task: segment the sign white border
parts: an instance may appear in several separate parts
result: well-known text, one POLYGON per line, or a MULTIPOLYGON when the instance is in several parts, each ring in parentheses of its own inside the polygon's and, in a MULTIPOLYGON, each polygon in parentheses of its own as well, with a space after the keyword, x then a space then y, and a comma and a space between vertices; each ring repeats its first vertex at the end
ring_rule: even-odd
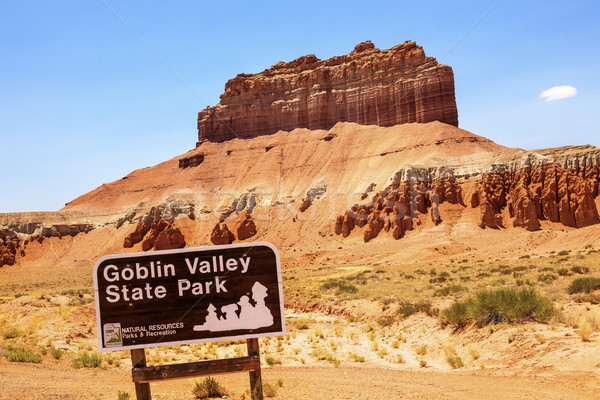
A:
MULTIPOLYGON (((149 348, 199 343, 215 342, 233 340, 239 340, 284 335, 286 331, 284 308, 283 287, 281 272, 280 256, 275 246, 268 242, 259 242, 241 243, 226 245, 219 245, 156 251, 114 254, 101 257, 94 266, 93 273, 97 331, 98 337, 98 347, 100 352, 149 348), (258 246, 265 246, 270 248, 274 253, 276 258, 277 278, 280 302, 281 327, 281 331, 258 334, 251 334, 201 339, 196 339, 180 341, 160 341, 156 343, 125 346, 115 346, 107 347, 103 345, 102 340, 101 326, 98 293, 97 271, 100 264, 107 260, 129 257, 169 254, 182 254, 201 251, 214 251, 225 250, 233 248, 249 248, 258 246)), ((118 321, 108 322, 106 323, 113 323, 118 321)))

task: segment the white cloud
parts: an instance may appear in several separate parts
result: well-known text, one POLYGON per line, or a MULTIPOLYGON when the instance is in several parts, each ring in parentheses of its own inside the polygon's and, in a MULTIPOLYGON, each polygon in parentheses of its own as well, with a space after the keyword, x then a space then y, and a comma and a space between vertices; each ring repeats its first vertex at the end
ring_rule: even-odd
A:
POLYGON ((541 93, 539 97, 540 99, 545 98, 546 101, 553 101, 571 97, 575 96, 577 94, 577 90, 575 87, 567 85, 560 86, 556 86, 549 89, 545 90, 541 93))

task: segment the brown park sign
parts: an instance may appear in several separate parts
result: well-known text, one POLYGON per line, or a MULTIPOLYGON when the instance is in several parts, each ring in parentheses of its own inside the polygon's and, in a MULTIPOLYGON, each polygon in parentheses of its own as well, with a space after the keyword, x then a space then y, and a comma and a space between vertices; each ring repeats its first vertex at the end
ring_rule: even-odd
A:
POLYGON ((284 309, 279 254, 272 244, 265 242, 240 244, 103 256, 94 266, 94 280, 99 346, 100 351, 133 349, 191 343, 281 335, 285 333, 284 309))

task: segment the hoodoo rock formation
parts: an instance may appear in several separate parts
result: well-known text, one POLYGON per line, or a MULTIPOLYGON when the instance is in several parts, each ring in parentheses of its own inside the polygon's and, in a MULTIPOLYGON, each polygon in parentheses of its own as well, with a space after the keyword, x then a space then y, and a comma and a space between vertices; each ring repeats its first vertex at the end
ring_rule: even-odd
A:
POLYGON ((329 129, 338 122, 354 122, 365 125, 390 126, 413 122, 426 123, 435 120, 458 127, 458 116, 455 99, 453 71, 451 67, 437 63, 435 58, 426 56, 421 46, 410 40, 387 50, 379 51, 371 42, 359 43, 350 54, 322 60, 311 54, 287 63, 281 62, 258 74, 240 74, 227 82, 219 104, 202 110, 198 115, 198 133, 199 143, 205 140, 222 141, 237 138, 250 138, 283 130, 290 131, 296 128, 329 129))
MULTIPOLYGON (((421 47, 410 41, 381 52, 367 41, 360 44, 349 54, 321 61, 311 54, 288 63, 281 62, 258 74, 242 74, 227 82, 220 104, 198 113, 199 141, 195 149, 152 167, 144 168, 74 199, 58 212, 0 214, 0 267, 16 264, 17 268, 2 268, 1 275, 25 266, 32 272, 51 264, 77 265, 116 251, 131 252, 264 240, 286 250, 288 255, 312 260, 320 254, 337 257, 342 249, 353 255, 375 252, 380 257, 421 257, 498 252, 518 254, 526 246, 542 254, 569 239, 575 248, 600 240, 600 148, 588 145, 533 150, 511 149, 458 127, 452 69, 425 55, 421 47)), ((68 279, 69 273, 51 279, 68 279)))

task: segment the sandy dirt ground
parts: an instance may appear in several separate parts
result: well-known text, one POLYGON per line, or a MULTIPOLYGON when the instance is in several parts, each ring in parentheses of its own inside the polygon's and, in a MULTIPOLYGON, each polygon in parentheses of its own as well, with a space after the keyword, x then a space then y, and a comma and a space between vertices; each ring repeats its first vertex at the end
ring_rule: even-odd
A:
MULTIPOLYGON (((263 380, 269 384, 281 379, 284 383, 274 398, 279 399, 434 399, 479 399, 483 400, 514 399, 595 399, 600 391, 600 378, 597 373, 549 372, 542 371, 534 374, 523 374, 521 370, 507 369, 500 371, 481 370, 466 373, 462 372, 442 373, 434 371, 400 371, 392 369, 368 367, 275 367, 263 369, 263 380)), ((67 374, 63 369, 55 365, 34 365, 25 369, 20 365, 0 361, 0 381, 2 385, 0 396, 1 400, 24 399, 115 399, 120 389, 134 395, 135 389, 126 370, 69 370, 67 374)), ((192 399, 193 378, 151 384, 153 399, 192 399)), ((249 386, 247 373, 217 376, 217 380, 230 390, 230 398, 240 398, 249 386)))

